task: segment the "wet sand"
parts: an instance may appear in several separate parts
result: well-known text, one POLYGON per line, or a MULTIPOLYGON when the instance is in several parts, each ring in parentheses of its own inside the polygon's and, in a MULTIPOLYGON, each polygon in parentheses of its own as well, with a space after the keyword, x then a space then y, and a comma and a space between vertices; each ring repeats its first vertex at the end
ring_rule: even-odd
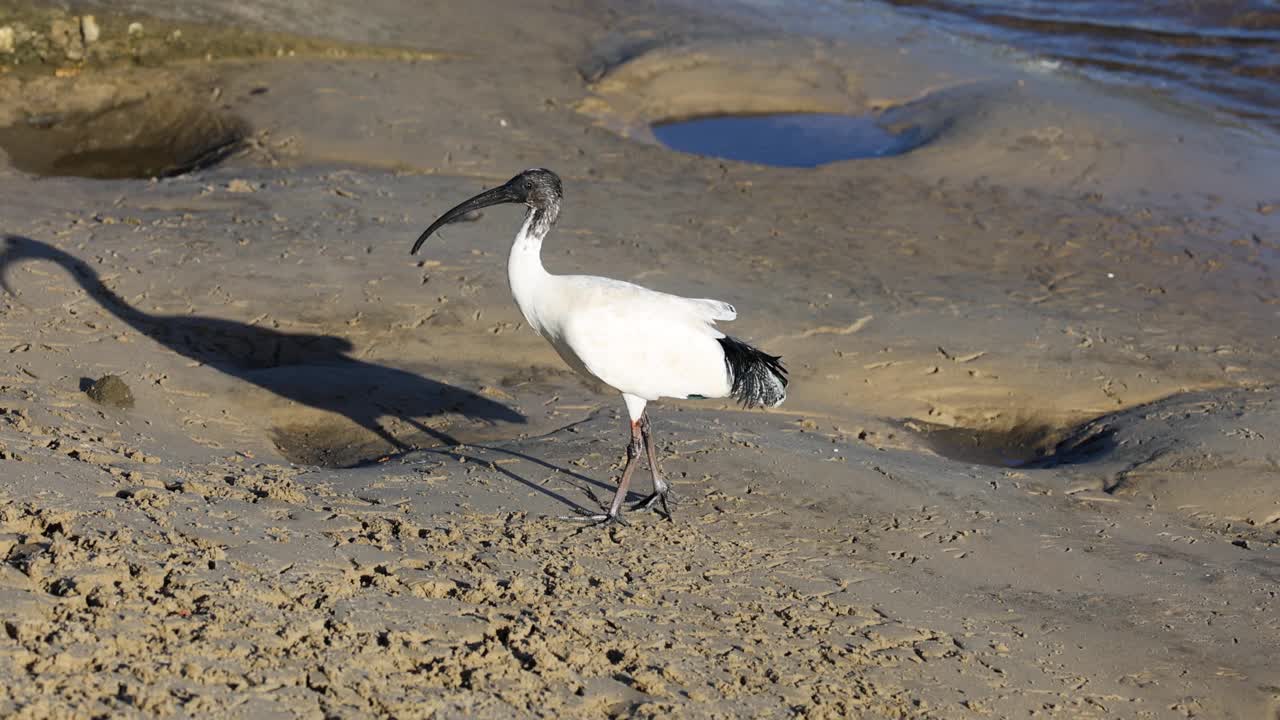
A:
POLYGON ((805 32, 801 20, 664 7, 485 2, 425 13, 413 3, 238 3, 130 4, 178 23, 247 27, 366 51, 162 59, 152 67, 93 66, 58 78, 0 73, 9 113, 93 112, 145 95, 235 118, 250 128, 246 149, 216 167, 160 181, 37 178, 0 166, 1 268, 7 285, 0 328, 0 662, 0 715, 31 718, 147 715, 217 717, 805 716, 814 717, 1275 717, 1280 703, 1280 562, 1280 412, 1276 400, 1280 183, 1271 140, 940 43, 918 24, 837 36, 805 32), (451 204, 528 166, 553 167, 566 181, 565 211, 543 254, 550 271, 604 274, 738 306, 731 332, 786 357, 793 379, 785 406, 751 413, 717 402, 664 402, 652 409, 665 469, 680 499, 672 522, 643 514, 624 527, 584 528, 556 519, 607 501, 623 456, 622 402, 575 377, 523 323, 506 290, 505 257, 520 211, 497 207, 407 255, 415 235, 451 204), (899 122, 934 129, 934 141, 907 155, 799 170, 760 167, 674 153, 654 143, 646 124, 663 118, 764 111, 886 112, 899 122), (129 385, 132 408, 96 403, 84 390, 107 374, 129 385))

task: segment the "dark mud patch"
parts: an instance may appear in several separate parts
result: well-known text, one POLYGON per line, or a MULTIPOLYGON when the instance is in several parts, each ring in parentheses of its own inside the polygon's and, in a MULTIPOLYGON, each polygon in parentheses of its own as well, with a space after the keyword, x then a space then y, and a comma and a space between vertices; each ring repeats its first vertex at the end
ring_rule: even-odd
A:
POLYGON ((1114 447, 1112 426, 1100 418, 1076 425, 1064 426, 1031 422, 1005 427, 976 427, 946 426, 914 420, 904 421, 902 426, 918 435, 930 449, 941 456, 968 464, 1010 468, 1043 468, 1087 462, 1102 457, 1114 447))
POLYGON ((416 430, 395 434, 394 442, 386 435, 373 432, 347 422, 335 421, 292 425, 274 428, 270 434, 273 445, 290 463, 336 469, 349 469, 379 464, 414 451, 443 449, 476 444, 482 444, 513 438, 512 428, 466 422, 456 423, 427 432, 416 430))
POLYGON ((331 468, 350 468, 373 464, 390 458, 403 450, 371 434, 341 424, 280 427, 273 429, 270 435, 274 446, 288 461, 295 464, 331 468))
POLYGON ((19 170, 38 176, 69 176, 105 179, 171 177, 214 166, 232 155, 248 135, 248 124, 236 116, 210 109, 183 97, 159 95, 121 106, 111 107, 95 113, 36 115, 0 130, 0 147, 19 170))
POLYGON ((886 157, 904 154, 926 143, 930 137, 918 127, 911 126, 894 130, 882 125, 876 117, 825 113, 783 113, 755 115, 723 115, 656 123, 651 128, 655 137, 665 146, 682 152, 770 166, 808 168, 839 161, 886 157))

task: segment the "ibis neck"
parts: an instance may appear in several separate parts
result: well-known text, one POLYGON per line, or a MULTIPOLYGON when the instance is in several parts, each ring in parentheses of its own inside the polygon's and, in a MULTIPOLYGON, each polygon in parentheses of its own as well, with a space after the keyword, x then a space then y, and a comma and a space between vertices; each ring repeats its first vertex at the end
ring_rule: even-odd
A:
POLYGON ((534 330, 541 332, 533 301, 544 281, 550 276, 543 266, 540 255, 543 240, 550 230, 558 215, 558 206, 553 204, 547 207, 530 208, 512 245, 508 267, 510 287, 517 304, 534 330))

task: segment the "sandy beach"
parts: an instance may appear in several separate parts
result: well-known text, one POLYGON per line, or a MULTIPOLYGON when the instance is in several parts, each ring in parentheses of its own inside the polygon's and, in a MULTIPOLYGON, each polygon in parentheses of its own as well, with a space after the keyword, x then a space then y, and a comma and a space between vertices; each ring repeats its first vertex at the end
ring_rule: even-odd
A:
POLYGON ((0 718, 850 717, 1280 718, 1280 159, 1274 135, 1155 98, 1120 92, 937 37, 925 23, 879 14, 845 25, 813 8, 765 3, 406 2, 101 0, 67 10, 0 3, 0 643, 0 718), (588 527, 559 519, 609 501, 623 462, 627 418, 620 397, 577 377, 519 315, 506 284, 506 257, 521 211, 497 206, 408 252, 416 235, 451 205, 537 165, 564 178, 564 211, 542 254, 550 272, 597 274, 736 305, 740 318, 723 329, 784 357, 792 376, 785 405, 748 412, 726 401, 662 401, 650 409, 664 467, 678 498, 672 519, 637 513, 626 526, 588 527), (664 119, 765 112, 873 113, 930 138, 909 154, 797 170, 672 152, 649 129, 664 119), (177 157, 191 171, 157 179, 52 176, 70 168, 166 175, 177 157))

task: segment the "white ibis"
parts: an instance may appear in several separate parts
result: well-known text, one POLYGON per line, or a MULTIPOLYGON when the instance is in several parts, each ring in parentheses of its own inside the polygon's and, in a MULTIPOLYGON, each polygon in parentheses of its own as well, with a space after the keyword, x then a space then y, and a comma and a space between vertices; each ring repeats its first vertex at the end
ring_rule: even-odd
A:
POLYGON ((669 519, 670 486, 659 469, 645 404, 663 397, 689 399, 733 397, 746 406, 777 406, 785 399, 786 371, 780 359, 716 330, 714 322, 735 320, 736 308, 720 300, 687 298, 655 291, 627 282, 595 276, 549 274, 540 258, 541 244, 558 218, 562 196, 562 182, 554 172, 539 168, 524 171, 503 185, 474 196, 444 213, 419 236, 410 253, 415 253, 436 230, 482 208, 504 203, 522 203, 528 208, 511 250, 508 263, 509 284, 516 303, 531 329, 548 340, 569 367, 620 392, 630 419, 630 439, 626 449, 627 461, 612 503, 605 514, 585 516, 591 521, 620 522, 630 480, 644 441, 653 482, 653 493, 631 509, 652 509, 658 501, 669 519))

